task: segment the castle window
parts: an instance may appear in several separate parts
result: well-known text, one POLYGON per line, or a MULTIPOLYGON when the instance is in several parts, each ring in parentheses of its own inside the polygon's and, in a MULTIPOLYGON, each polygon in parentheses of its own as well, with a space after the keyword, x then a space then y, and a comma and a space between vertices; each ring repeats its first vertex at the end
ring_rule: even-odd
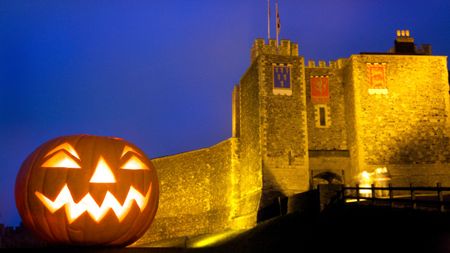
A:
POLYGON ((289 64, 273 64, 273 93, 276 95, 292 95, 291 84, 291 65, 289 64))
POLYGON ((325 108, 323 107, 319 107, 319 122, 320 126, 326 126, 326 119, 325 108))
POLYGON ((328 106, 325 104, 316 104, 315 106, 314 104, 315 111, 314 115, 315 119, 315 126, 318 128, 329 128, 331 125, 331 119, 328 106))

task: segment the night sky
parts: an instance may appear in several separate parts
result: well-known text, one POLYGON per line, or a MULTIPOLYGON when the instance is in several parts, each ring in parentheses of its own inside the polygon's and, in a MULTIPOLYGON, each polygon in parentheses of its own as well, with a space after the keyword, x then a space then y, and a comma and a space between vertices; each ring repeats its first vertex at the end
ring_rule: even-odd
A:
MULTIPOLYGON (((249 65, 251 46, 254 38, 267 38, 267 0, 193 1, 30 1, 0 0, 0 223, 17 226, 21 220, 16 210, 13 192, 16 174, 23 160, 42 143, 57 136, 82 133, 121 137, 136 144, 151 158, 159 157, 213 145, 231 136, 231 95, 233 87, 249 65)), ((450 55, 450 0, 408 1, 386 0, 318 0, 312 1, 280 0, 281 38, 298 42, 300 54, 307 60, 332 60, 367 51, 386 52, 393 44, 396 29, 410 29, 418 44, 431 43, 435 55, 450 55)))

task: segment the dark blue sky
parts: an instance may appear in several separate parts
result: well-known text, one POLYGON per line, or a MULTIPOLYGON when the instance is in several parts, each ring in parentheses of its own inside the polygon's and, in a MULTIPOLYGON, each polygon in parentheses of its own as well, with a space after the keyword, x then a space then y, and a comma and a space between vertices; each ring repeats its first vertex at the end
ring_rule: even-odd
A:
MULTIPOLYGON (((25 157, 46 140, 62 135, 81 133, 122 137, 138 145, 152 158, 210 146, 231 136, 231 91, 249 65, 251 44, 255 38, 266 37, 266 0, 201 1, 191 0, 169 1, 36 1, 0 0, 0 224, 17 225, 20 219, 15 207, 13 191, 16 173, 25 157)), ((410 29, 417 43, 432 43, 434 55, 450 55, 450 0, 410 1, 384 0, 318 0, 312 1, 280 0, 281 38, 299 42, 300 52, 306 59, 331 60, 348 56, 363 51, 387 51, 393 44, 396 29, 410 29)))

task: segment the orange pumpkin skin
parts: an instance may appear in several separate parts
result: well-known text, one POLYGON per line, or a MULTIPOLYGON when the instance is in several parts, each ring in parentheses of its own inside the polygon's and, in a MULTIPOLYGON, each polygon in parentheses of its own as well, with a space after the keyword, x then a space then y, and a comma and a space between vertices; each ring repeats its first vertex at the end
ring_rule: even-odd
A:
POLYGON ((52 244, 64 244, 88 246, 126 246, 140 238, 147 230, 151 224, 157 211, 159 198, 159 187, 156 171, 151 162, 139 148, 124 140, 117 138, 87 135, 74 135, 55 138, 45 143, 32 152, 23 163, 16 178, 15 193, 16 206, 24 224, 40 237, 52 244), (108 171, 109 181, 99 183, 98 179, 104 170, 108 171), (45 201, 58 203, 52 210, 45 204, 45 201), (70 197, 63 201, 64 195, 70 192, 70 197), (77 210, 71 209, 71 205, 76 206, 77 210), (110 205, 107 199, 112 200, 110 205))

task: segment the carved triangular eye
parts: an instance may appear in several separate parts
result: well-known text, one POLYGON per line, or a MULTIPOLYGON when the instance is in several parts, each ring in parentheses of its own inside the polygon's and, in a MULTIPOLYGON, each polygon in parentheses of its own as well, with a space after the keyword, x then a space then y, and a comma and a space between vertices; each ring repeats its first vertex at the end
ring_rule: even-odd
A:
POLYGON ((42 167, 51 168, 62 168, 75 169, 79 169, 81 168, 77 162, 69 155, 63 151, 62 150, 57 152, 42 165, 42 167))
POLYGON ((147 170, 149 169, 145 163, 144 163, 138 158, 134 155, 133 155, 122 165, 121 169, 132 170, 147 170))
POLYGON ((54 153, 55 153, 60 150, 64 150, 66 151, 78 159, 80 159, 80 158, 74 148, 68 143, 64 143, 62 144, 51 150, 51 151, 47 153, 46 157, 54 153))

